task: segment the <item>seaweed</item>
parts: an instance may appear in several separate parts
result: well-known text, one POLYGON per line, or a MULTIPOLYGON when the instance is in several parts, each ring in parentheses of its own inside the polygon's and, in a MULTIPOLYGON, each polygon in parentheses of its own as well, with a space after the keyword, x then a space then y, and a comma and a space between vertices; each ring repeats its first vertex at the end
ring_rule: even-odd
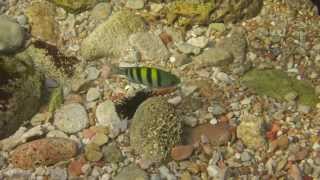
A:
POLYGON ((38 40, 37 40, 33 43, 35 47, 40 49, 44 49, 47 51, 47 55, 52 56, 54 60, 54 65, 58 68, 62 68, 65 73, 70 77, 74 74, 75 66, 76 64, 80 62, 81 61, 74 56, 66 56, 62 53, 61 53, 57 47, 48 43, 44 41, 38 40))

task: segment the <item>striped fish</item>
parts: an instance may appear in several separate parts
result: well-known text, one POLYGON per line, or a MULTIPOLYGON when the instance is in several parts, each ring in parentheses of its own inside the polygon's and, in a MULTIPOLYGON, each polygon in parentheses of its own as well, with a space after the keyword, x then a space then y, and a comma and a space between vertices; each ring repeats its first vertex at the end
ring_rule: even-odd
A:
POLYGON ((180 79, 175 75, 169 72, 161 70, 156 68, 148 67, 121 67, 121 72, 128 77, 129 81, 142 84, 152 88, 169 87, 174 86, 180 83, 180 79))

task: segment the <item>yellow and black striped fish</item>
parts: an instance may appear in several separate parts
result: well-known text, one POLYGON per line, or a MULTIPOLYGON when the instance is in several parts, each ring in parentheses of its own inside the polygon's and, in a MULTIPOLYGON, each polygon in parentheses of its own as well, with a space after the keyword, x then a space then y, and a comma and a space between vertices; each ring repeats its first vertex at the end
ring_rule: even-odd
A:
POLYGON ((169 72, 159 69, 151 67, 121 67, 121 72, 128 77, 129 81, 142 84, 152 88, 169 87, 174 86, 180 83, 180 79, 175 75, 169 72))

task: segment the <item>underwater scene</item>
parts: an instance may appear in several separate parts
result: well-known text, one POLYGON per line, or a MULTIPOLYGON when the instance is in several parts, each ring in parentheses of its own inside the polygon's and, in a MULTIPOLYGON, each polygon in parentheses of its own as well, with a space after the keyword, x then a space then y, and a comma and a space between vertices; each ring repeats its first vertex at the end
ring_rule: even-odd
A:
POLYGON ((320 0, 0 0, 0 180, 320 180, 320 15, 320 0))

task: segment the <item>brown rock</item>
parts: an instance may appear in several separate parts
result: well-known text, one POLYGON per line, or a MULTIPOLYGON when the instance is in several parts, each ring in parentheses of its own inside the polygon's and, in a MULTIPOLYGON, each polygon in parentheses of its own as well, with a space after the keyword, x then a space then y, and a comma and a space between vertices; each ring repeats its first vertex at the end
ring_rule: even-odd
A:
POLYGON ((191 136, 192 137, 188 137, 192 144, 196 144, 200 142, 201 140, 201 136, 206 136, 211 144, 214 145, 221 145, 225 144, 230 141, 233 137, 234 128, 233 128, 229 125, 226 123, 220 123, 215 125, 207 124, 201 125, 196 127, 192 129, 190 134, 191 136))
POLYGON ((52 165, 60 161, 66 160, 71 158, 77 154, 77 145, 74 141, 67 139, 54 137, 56 138, 45 138, 37 140, 32 141, 28 143, 23 144, 19 146, 14 150, 10 156, 10 161, 15 167, 23 169, 29 169, 34 168, 38 166, 43 166, 52 165))
POLYGON ((293 156, 295 156, 294 160, 299 161, 303 160, 308 156, 309 152, 309 150, 304 148, 305 149, 301 149, 299 152, 295 153, 295 155, 293 156))
POLYGON ((283 135, 279 137, 275 140, 271 142, 271 151, 273 152, 279 149, 285 150, 285 148, 286 150, 289 144, 289 140, 287 136, 285 135, 283 135))
POLYGON ((84 157, 81 157, 81 158, 77 160, 73 160, 69 165, 68 167, 68 171, 71 176, 79 176, 85 173, 82 172, 82 168, 81 170, 82 166, 86 163, 86 161, 84 157))
POLYGON ((191 145, 178 145, 174 147, 173 147, 171 151, 171 155, 172 159, 177 160, 177 161, 186 159, 191 156, 191 155, 193 151, 193 146, 191 145))

